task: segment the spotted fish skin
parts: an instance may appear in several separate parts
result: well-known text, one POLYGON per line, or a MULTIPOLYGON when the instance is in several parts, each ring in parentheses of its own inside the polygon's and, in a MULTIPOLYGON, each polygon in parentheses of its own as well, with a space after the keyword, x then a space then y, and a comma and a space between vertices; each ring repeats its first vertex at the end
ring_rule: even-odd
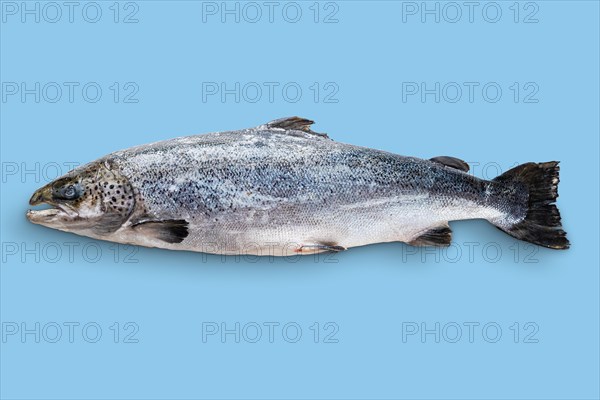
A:
MULTIPOLYGON (((118 151, 71 172, 63 179, 81 186, 82 176, 88 179, 83 196, 98 196, 96 187, 106 191, 113 185, 113 193, 101 195, 103 206, 123 207, 117 229, 113 218, 105 229, 97 229, 105 224, 101 212, 86 212, 95 216, 95 228, 73 228, 65 219, 59 225, 35 221, 35 210, 29 220, 45 225, 105 240, 146 246, 224 254, 252 254, 281 256, 339 250, 373 243, 399 241, 419 245, 447 245, 451 242, 448 221, 478 218, 486 219, 516 237, 512 228, 527 221, 532 199, 529 182, 511 179, 510 175, 496 181, 481 180, 467 173, 465 162, 447 157, 425 160, 337 142, 310 130, 311 121, 296 117, 273 121, 255 128, 178 138, 118 151), (116 186, 101 176, 117 176, 120 184, 130 188, 132 194, 115 193, 116 186)), ((551 198, 558 182, 558 166, 529 163, 550 174, 543 185, 552 186, 544 196, 551 198)), ((559 221, 551 220, 552 235, 563 239, 540 244, 555 248, 569 246, 559 221)), ((68 207, 54 199, 61 210, 68 207)))

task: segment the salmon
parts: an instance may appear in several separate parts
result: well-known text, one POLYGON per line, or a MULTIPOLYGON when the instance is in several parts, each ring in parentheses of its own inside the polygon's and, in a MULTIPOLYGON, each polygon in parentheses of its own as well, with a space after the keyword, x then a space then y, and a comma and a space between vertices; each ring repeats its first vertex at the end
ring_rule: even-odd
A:
POLYGON ((50 208, 27 211, 27 218, 33 223, 93 238, 126 244, 220 254, 245 254, 283 256, 335 251, 382 242, 404 242, 414 246, 448 246, 451 241, 450 220, 484 219, 515 238, 553 249, 567 249, 569 245, 555 201, 558 196, 559 168, 557 161, 522 164, 491 180, 483 180, 468 174, 469 165, 458 158, 443 156, 426 160, 338 142, 311 130, 312 121, 295 116, 276 120, 253 128, 177 138, 118 151, 75 169, 37 190, 30 199, 30 205, 47 204, 50 208))

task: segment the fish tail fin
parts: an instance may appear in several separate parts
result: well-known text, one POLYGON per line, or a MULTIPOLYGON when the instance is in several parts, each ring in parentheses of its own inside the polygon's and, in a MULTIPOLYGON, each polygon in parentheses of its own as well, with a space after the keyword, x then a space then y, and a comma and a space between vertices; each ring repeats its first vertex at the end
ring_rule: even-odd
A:
POLYGON ((509 216, 500 220, 492 221, 497 227, 515 238, 553 249, 567 249, 570 245, 565 232, 562 228, 559 210, 554 203, 558 195, 559 171, 558 161, 540 163, 528 163, 517 166, 495 178, 492 182, 499 184, 497 190, 501 190, 505 196, 518 204, 514 207, 518 212, 509 212, 509 216))

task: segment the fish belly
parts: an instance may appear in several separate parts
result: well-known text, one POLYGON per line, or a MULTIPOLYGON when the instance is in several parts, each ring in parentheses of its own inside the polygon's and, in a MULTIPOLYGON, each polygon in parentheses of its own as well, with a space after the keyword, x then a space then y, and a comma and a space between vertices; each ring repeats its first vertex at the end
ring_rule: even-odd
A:
POLYGON ((422 200, 405 198, 401 202, 396 199, 361 202, 332 208, 322 208, 318 210, 300 207, 290 209, 259 212, 254 211, 235 215, 223 215, 215 221, 203 221, 190 225, 190 236, 182 243, 173 247, 179 249, 219 254, 248 254, 266 256, 284 256, 316 253, 327 251, 329 246, 338 246, 348 248, 386 242, 409 242, 430 229, 444 225, 451 220, 482 218, 495 211, 467 202, 462 206, 445 207, 422 200))

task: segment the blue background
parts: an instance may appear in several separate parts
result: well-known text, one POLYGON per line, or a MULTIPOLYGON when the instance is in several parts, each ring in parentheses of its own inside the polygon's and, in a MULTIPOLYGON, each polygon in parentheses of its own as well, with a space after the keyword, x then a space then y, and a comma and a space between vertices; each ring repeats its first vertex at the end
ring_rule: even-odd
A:
POLYGON ((598 398, 599 352, 598 164, 599 156, 599 9, 597 1, 537 2, 537 23, 523 23, 526 3, 520 3, 519 23, 513 22, 512 2, 501 2, 502 18, 496 23, 485 22, 478 7, 472 24, 464 14, 458 23, 420 21, 420 15, 402 17, 403 2, 337 2, 337 23, 323 23, 326 3, 320 3, 319 23, 313 22, 312 2, 300 3, 303 14, 299 23, 287 23, 276 10, 274 22, 220 21, 219 15, 203 18, 201 1, 137 1, 137 23, 123 24, 123 1, 119 23, 113 23, 112 2, 99 2, 103 12, 100 22, 87 23, 76 8, 74 22, 36 22, 5 14, 1 27, 1 82, 37 82, 97 82, 104 91, 98 103, 86 102, 78 90, 72 104, 65 93, 57 103, 10 95, 1 104, 2 183, 1 198, 1 318, 4 332, 15 327, 79 322, 72 344, 65 329, 57 343, 30 335, 7 335, 1 345, 1 397, 11 398, 598 398), (457 156, 475 165, 474 174, 490 178, 520 162, 561 160, 560 211, 573 248, 562 253, 517 242, 483 221, 453 222, 454 246, 448 252, 416 250, 395 242, 356 248, 329 258, 273 259, 235 258, 142 248, 134 250, 28 224, 24 216, 30 194, 45 182, 44 176, 20 175, 23 167, 40 171, 68 161, 86 162, 116 150, 175 136, 250 127, 290 114, 315 119, 315 131, 328 132, 335 140, 426 158, 441 155, 457 156), (264 95, 257 103, 213 96, 203 101, 202 82, 280 82, 297 82, 304 91, 299 102, 286 101, 277 90, 273 103, 264 95), (465 92, 458 103, 411 96, 403 103, 401 83, 471 82, 496 82, 504 91, 498 103, 485 101, 478 90, 472 103, 465 92), (279 322, 272 344, 265 329, 258 343, 215 335, 202 339, 203 321, 226 325, 279 322), (462 325, 462 336, 453 344, 454 331, 441 329, 439 344, 433 334, 403 336, 403 325, 429 328, 462 325), (112 83, 136 82, 138 103, 113 102, 112 83), (537 83, 536 103, 514 102, 511 84, 537 83), (312 83, 336 83, 335 103, 313 100, 312 83), (279 330, 288 322, 298 323, 304 333, 297 343, 288 343, 279 330), (104 332, 97 343, 87 343, 79 329, 92 321, 104 332), (489 322, 501 327, 503 336, 493 344, 494 330, 484 337, 480 329, 489 322), (136 343, 124 343, 126 322, 137 324, 136 343), (326 322, 335 323, 337 343, 324 343, 326 322), (471 344, 464 322, 480 323, 471 344), (120 323, 118 343, 114 343, 112 324, 120 323), (320 323, 318 343, 314 343, 312 324, 320 323), (71 259, 66 252, 70 242, 77 246, 71 259), (511 327, 520 323, 517 344, 511 327), (534 343, 525 343, 535 326, 534 343))

